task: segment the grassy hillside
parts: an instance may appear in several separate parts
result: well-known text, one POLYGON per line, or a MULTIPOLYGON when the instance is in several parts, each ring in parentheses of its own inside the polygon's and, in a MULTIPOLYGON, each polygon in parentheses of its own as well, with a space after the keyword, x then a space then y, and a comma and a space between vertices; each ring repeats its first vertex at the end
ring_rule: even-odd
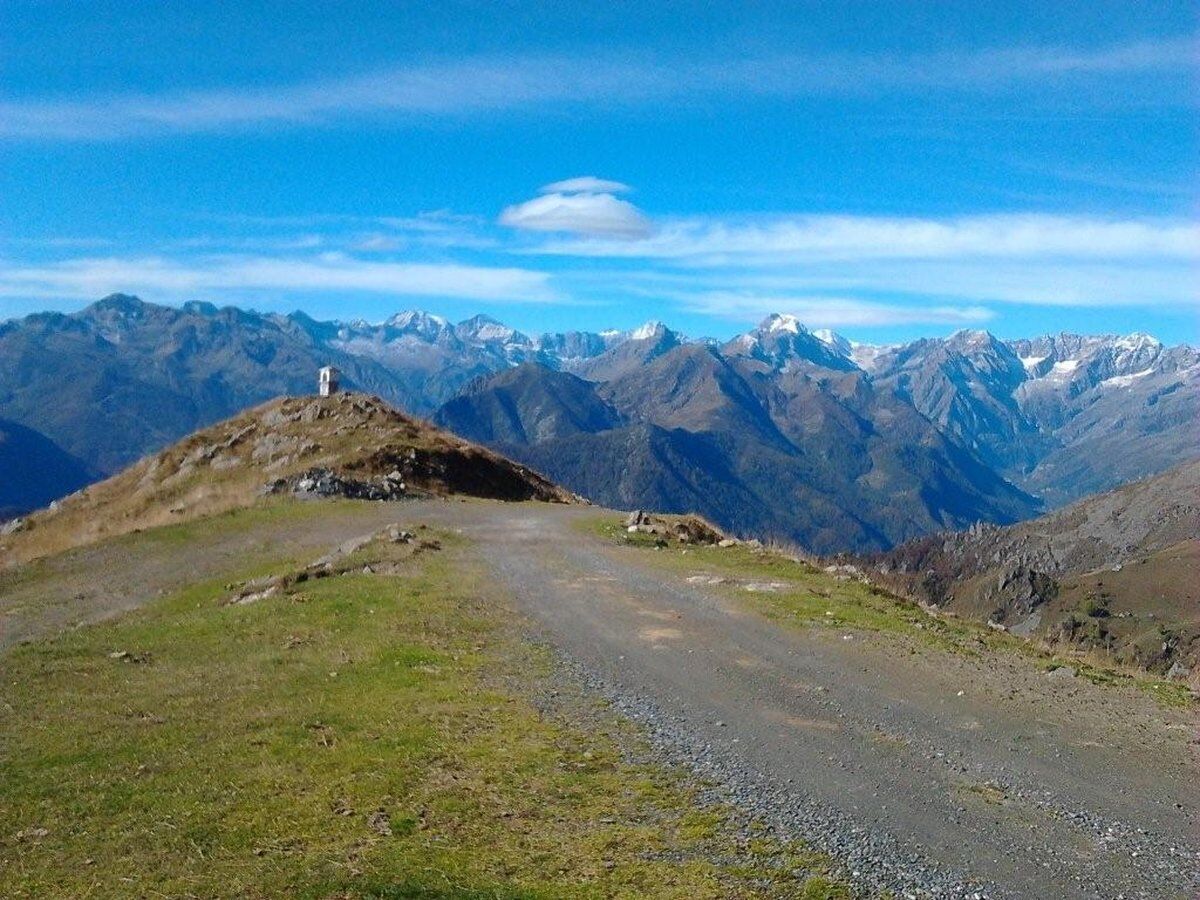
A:
MULTIPOLYGON (((586 697, 540 651, 521 641, 512 612, 460 551, 458 536, 414 528, 414 537, 381 538, 332 556, 328 567, 311 568, 309 557, 242 558, 219 576, 178 590, 119 620, 24 644, 5 655, 0 700, 0 894, 6 897, 129 896, 453 898, 844 896, 821 858, 798 846, 781 844, 724 810, 698 803, 695 786, 650 761, 633 731, 586 697)), ((148 541, 183 567, 207 520, 120 539, 148 541)), ((27 595, 43 566, 23 570, 27 595)), ((315 505, 297 504, 287 524, 315 505)), ((223 516, 228 525, 253 512, 223 516)))
POLYGON ((1118 663, 1190 680, 1200 690, 1200 606, 1195 574, 1200 548, 1200 461, 1194 461, 1156 476, 1089 497, 1048 515, 1004 528, 979 525, 967 531, 926 537, 869 560, 875 579, 939 607, 1058 644, 1095 650, 1118 663))

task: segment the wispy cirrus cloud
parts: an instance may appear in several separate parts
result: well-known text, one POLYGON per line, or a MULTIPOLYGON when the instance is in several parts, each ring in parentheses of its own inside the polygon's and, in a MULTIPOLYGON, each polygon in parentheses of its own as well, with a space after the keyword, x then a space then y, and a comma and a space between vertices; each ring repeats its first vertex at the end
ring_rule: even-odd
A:
MULTIPOLYGON (((120 93, 97 96, 14 99, 0 102, 0 137, 14 139, 104 140, 135 136, 275 126, 323 125, 363 115, 421 118, 510 111, 556 104, 635 104, 726 96, 845 96, 940 91, 980 91, 1032 85, 1042 87, 1091 78, 1190 71, 1198 61, 1195 35, 1103 47, 1015 47, 915 55, 795 54, 708 60, 653 57, 643 53, 469 58, 462 60, 401 65, 379 71, 289 84, 161 93, 120 93)), ((1176 84, 1170 97, 1187 97, 1176 84)))
POLYGON ((719 218, 666 221, 642 241, 569 240, 547 243, 536 251, 554 255, 656 259, 696 265, 757 265, 829 260, 1028 257, 1032 258, 1200 258, 1200 224, 1174 219, 1130 219, 1034 214, 970 215, 945 219, 906 217, 829 215, 801 215, 751 219, 719 218))
POLYGON ((41 265, 25 265, 0 262, 0 296, 91 299, 118 291, 175 301, 200 294, 225 295, 257 291, 320 292, 357 292, 405 296, 439 297, 496 302, 551 302, 565 299, 551 286, 549 274, 524 268, 397 262, 367 261, 343 254, 325 254, 313 257, 223 256, 180 259, 165 257, 94 257, 69 259, 41 265))
POLYGON ((721 298, 702 307, 716 312, 722 303, 749 304, 758 312, 757 299, 798 296, 887 298, 889 308, 904 306, 951 318, 968 309, 967 320, 990 302, 1067 307, 1200 307, 1200 225, 1182 220, 1010 214, 942 218, 824 215, 663 220, 642 239, 608 240, 598 236, 554 240, 521 252, 587 260, 594 265, 611 266, 619 279, 645 280, 647 284, 693 297, 721 298), (625 271, 632 262, 641 264, 636 275, 625 271))
POLYGON ((739 322, 779 312, 793 314, 811 328, 874 327, 923 324, 960 326, 980 325, 994 318, 994 311, 982 306, 966 306, 888 303, 856 297, 726 291, 711 291, 682 296, 679 303, 688 311, 739 322))

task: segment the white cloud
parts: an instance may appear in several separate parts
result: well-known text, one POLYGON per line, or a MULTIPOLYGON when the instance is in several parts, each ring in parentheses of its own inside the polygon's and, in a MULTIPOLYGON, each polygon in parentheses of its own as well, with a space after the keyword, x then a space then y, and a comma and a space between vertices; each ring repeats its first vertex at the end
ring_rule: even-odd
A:
POLYGON ((892 326, 917 324, 978 325, 994 317, 992 310, 979 306, 910 305, 885 303, 853 297, 788 295, 718 291, 697 294, 686 298, 682 304, 690 311, 737 321, 742 321, 780 312, 793 315, 810 327, 892 326))
MULTIPOLYGON (((0 137, 92 140, 151 134, 206 131, 274 124, 322 124, 362 115, 453 116, 482 111, 509 111, 553 104, 627 104, 722 96, 743 100, 748 97, 840 96, 954 90, 994 90, 1012 86, 1049 86, 1083 77, 1110 77, 1121 74, 1191 72, 1197 59, 1195 38, 1185 37, 1098 48, 1028 47, 952 52, 921 56, 855 55, 796 55, 700 60, 603 55, 588 57, 491 57, 393 68, 373 73, 273 87, 22 100, 0 101, 0 137)), ((1187 89, 1173 82, 1160 88, 1170 97, 1187 89)))
POLYGON ((614 292, 619 288, 635 296, 655 297, 672 296, 685 304, 690 297, 709 295, 868 297, 896 305, 927 305, 976 306, 996 303, 1083 308, 1137 308, 1184 309, 1200 307, 1196 265, 1185 263, 1161 264, 1094 261, 1043 261, 1016 259, 913 260, 874 260, 804 263, 793 266, 673 268, 648 266, 632 272, 625 268, 595 267, 570 279, 572 284, 585 284, 592 293, 614 292))
POLYGON ((597 178, 593 176, 582 176, 556 182, 546 185, 539 189, 539 193, 608 193, 612 194, 629 192, 632 188, 621 182, 597 178))
POLYGON ((593 237, 604 237, 625 240, 644 237, 651 232, 649 221, 634 205, 609 193, 570 193, 548 193, 525 202, 508 207, 500 215, 500 223, 516 229, 549 232, 567 232, 593 237))
POLYGON ((547 302, 562 299, 550 286, 548 273, 518 268, 496 268, 448 264, 428 264, 364 261, 338 253, 305 258, 227 256, 188 261, 159 257, 73 259, 42 265, 13 265, 0 262, 0 295, 19 297, 91 298, 118 291, 176 300, 183 295, 212 292, 279 290, 298 292, 361 292, 515 302, 547 302))
POLYGON ((717 291, 903 297, 909 302, 927 302, 931 297, 969 305, 994 302, 1083 307, 1148 306, 1190 307, 1200 305, 1197 276, 1200 259, 1200 224, 1177 220, 1037 215, 970 216, 945 219, 822 215, 747 219, 667 220, 641 240, 559 239, 529 251, 609 261, 619 266, 618 276, 696 295, 717 291), (632 274, 624 271, 634 258, 655 271, 632 274))
POLYGON ((1009 214, 942 219, 827 215, 806 215, 757 220, 679 220, 661 225, 652 238, 636 242, 570 241, 551 243, 539 249, 544 253, 600 257, 632 257, 671 260, 699 265, 762 265, 829 260, 962 258, 968 257, 1087 258, 1200 258, 1200 224, 1178 220, 1118 219, 1072 216, 1009 214))

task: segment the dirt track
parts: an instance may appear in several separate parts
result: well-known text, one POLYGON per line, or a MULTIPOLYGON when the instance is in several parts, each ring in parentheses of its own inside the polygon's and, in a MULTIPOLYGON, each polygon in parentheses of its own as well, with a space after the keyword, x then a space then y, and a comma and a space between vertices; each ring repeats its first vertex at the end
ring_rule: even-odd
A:
POLYGON ((911 645, 902 638, 820 629, 791 629, 763 620, 722 588, 695 586, 677 571, 656 565, 654 552, 615 546, 572 526, 577 517, 598 515, 593 509, 548 504, 451 503, 367 504, 321 522, 315 516, 209 536, 188 548, 186 568, 175 554, 134 553, 121 543, 76 551, 45 562, 33 582, 10 572, 0 583, 0 646, 120 612, 196 579, 217 577, 248 555, 312 554, 390 522, 435 524, 460 530, 472 539, 470 550, 497 574, 497 601, 514 602, 535 630, 621 707, 646 724, 663 753, 711 777, 724 795, 839 856, 865 885, 893 888, 897 896, 1186 898, 1200 893, 1200 785, 1194 716, 1164 709, 1137 691, 1049 678, 1023 657, 994 654, 971 658, 911 645))
POLYGON ((582 535, 568 521, 587 510, 539 506, 472 506, 442 507, 436 518, 464 529, 547 640, 589 672, 623 706, 644 720, 674 755, 723 782, 731 795, 848 859, 867 882, 939 895, 1046 897, 1195 897, 1200 883, 1198 814, 1200 803, 1192 717, 1163 709, 1133 689, 1104 688, 1076 678, 1066 687, 1021 657, 966 658, 931 650, 910 654, 891 638, 783 628, 746 611, 734 598, 689 584, 681 575, 653 566, 653 552, 613 546, 582 535))

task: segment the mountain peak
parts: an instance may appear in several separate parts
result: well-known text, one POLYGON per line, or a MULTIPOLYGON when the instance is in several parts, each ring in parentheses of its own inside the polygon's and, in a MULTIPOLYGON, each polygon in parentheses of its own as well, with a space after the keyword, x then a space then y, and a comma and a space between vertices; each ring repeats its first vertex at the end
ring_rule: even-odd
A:
POLYGON ((461 338, 482 343, 517 343, 526 344, 530 343, 529 339, 521 333, 490 316, 483 314, 479 314, 461 322, 456 326, 455 331, 461 338))
POLYGON ((182 304, 181 308, 184 312, 195 315, 206 316, 215 316, 219 311, 218 307, 214 304, 206 301, 190 300, 182 304))
POLYGON ((998 343, 997 339, 989 331, 978 329, 961 329, 954 332, 946 339, 946 343, 953 346, 965 348, 989 346, 998 343))
POLYGON ((1114 345, 1120 349, 1129 350, 1138 350, 1152 348, 1160 348, 1163 346, 1161 342, 1150 334, 1138 331, 1115 340, 1114 345))
POLYGON ((756 329, 738 336, 725 345, 734 354, 756 358, 778 369, 788 368, 797 361, 805 361, 821 367, 842 370, 856 368, 849 358, 851 347, 848 341, 830 331, 824 333, 831 339, 842 341, 844 348, 835 346, 817 334, 810 332, 794 315, 774 313, 764 319, 756 329))
POLYGON ((655 320, 650 320, 630 332, 628 336, 629 340, 644 340, 663 336, 669 330, 661 321, 655 320))
POLYGON ((111 312, 126 315, 136 315, 142 313, 149 305, 136 296, 119 293, 113 293, 92 304, 86 308, 84 312, 111 312))
POLYGON ((804 326, 796 316, 790 314, 772 313, 760 323, 757 330, 764 333, 778 333, 797 334, 808 333, 808 329, 804 326))
POLYGON ((841 335, 829 329, 819 329, 812 332, 812 335, 836 353, 847 358, 851 357, 854 347, 853 343, 841 335))
POLYGON ((114 536, 138 528, 183 521, 254 504, 264 492, 303 491, 297 482, 315 472, 364 488, 400 482, 399 493, 411 496, 469 495, 496 499, 571 502, 572 496, 564 489, 507 458, 398 411, 376 396, 345 391, 328 397, 279 397, 198 431, 107 479, 63 500, 59 509, 38 528, 54 546, 67 547, 102 536, 114 536), (179 473, 195 471, 195 476, 181 485, 179 473))
POLYGON ((384 325, 402 330, 433 331, 439 331, 445 328, 448 324, 447 320, 439 316, 420 310, 408 310, 397 313, 385 320, 384 325))

